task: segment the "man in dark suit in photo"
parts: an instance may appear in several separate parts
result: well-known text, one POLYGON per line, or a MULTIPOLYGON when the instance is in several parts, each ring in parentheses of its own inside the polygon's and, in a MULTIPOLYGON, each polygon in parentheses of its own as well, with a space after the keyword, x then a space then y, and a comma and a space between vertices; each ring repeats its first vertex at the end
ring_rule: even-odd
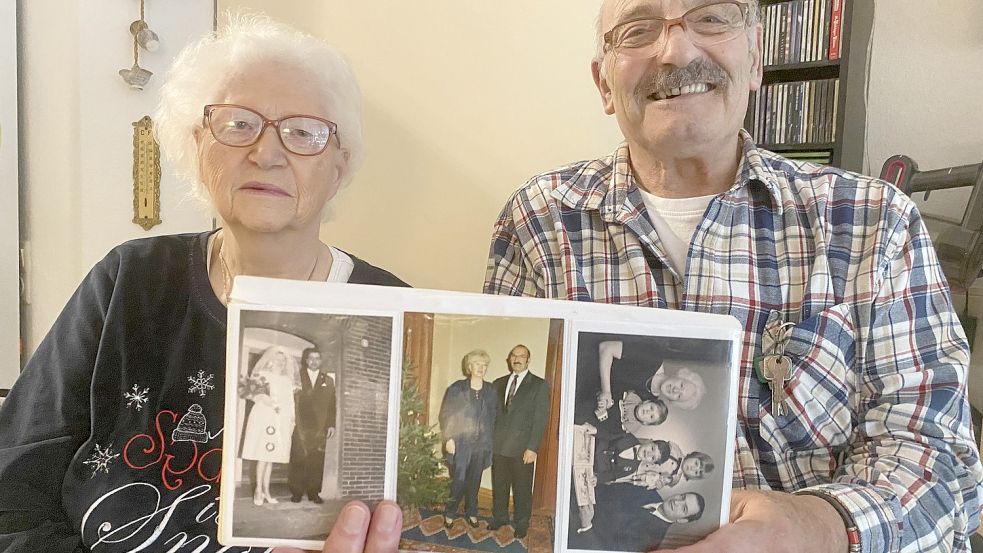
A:
POLYGON ((334 435, 336 420, 336 401, 335 382, 323 370, 321 353, 314 347, 303 350, 301 362, 302 366, 300 375, 301 388, 295 395, 296 420, 292 439, 288 478, 292 502, 300 502, 305 492, 310 501, 319 504, 324 502, 318 494, 322 486, 326 441, 334 435))
POLYGON ((507 358, 511 374, 495 380, 494 385, 498 395, 498 412, 494 433, 492 471, 493 521, 488 529, 494 530, 509 523, 509 504, 510 492, 514 503, 513 524, 516 538, 524 538, 527 532, 531 515, 534 468, 538 450, 547 424, 550 402, 549 387, 543 378, 529 372, 530 350, 522 344, 513 347, 507 358))
MULTIPOLYGON (((700 519, 704 513, 706 500, 699 493, 691 492, 676 494, 663 499, 659 492, 628 484, 598 485, 595 492, 596 503, 592 523, 586 528, 579 531, 576 517, 571 517, 568 532, 568 548, 608 551, 650 551, 654 549, 673 548, 685 544, 688 540, 679 538, 686 535, 685 524, 700 519)), ((571 513, 577 513, 575 499, 571 493, 571 513)))

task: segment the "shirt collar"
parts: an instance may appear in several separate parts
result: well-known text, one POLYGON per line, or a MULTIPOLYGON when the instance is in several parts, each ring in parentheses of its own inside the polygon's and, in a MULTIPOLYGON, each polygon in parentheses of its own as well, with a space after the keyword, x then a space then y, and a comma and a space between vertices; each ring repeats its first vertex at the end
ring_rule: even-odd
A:
MULTIPOLYGON (((610 155, 584 164, 575 172, 556 186, 552 192, 553 197, 572 209, 598 211, 605 221, 623 223, 640 212, 642 204, 640 194, 631 192, 636 185, 631 169, 628 143, 622 142, 610 155)), ((788 180, 784 173, 773 170, 769 161, 776 155, 757 148, 749 133, 742 129, 739 133, 743 153, 734 183, 728 194, 736 193, 749 184, 758 184, 766 188, 779 215, 782 209, 781 185, 788 180)))
POLYGON ((521 373, 511 373, 510 378, 515 377, 516 382, 515 386, 517 390, 518 389, 526 375, 530 372, 528 368, 521 373))
POLYGON ((664 502, 665 501, 650 505, 649 510, 650 514, 662 520, 671 524, 673 523, 673 521, 665 517, 662 513, 660 509, 664 502))

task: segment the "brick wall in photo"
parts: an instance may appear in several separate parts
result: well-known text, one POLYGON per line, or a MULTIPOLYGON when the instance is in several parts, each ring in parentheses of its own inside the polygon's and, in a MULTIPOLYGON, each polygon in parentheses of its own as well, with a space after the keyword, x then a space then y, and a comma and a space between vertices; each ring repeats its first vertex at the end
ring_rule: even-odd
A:
POLYGON ((390 376, 392 320, 386 317, 369 317, 361 316, 352 318, 343 338, 341 381, 342 416, 341 421, 342 445, 340 471, 340 490, 343 497, 356 497, 366 499, 382 499, 384 491, 385 463, 390 376))

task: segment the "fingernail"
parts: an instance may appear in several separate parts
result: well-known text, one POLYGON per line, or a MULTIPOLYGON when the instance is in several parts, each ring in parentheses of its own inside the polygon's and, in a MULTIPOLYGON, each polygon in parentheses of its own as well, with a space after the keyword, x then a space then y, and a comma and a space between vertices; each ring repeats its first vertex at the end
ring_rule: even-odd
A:
POLYGON ((383 503, 377 507, 375 516, 377 519, 378 528, 386 532, 392 532, 396 530, 400 522, 400 517, 401 513, 399 508, 395 505, 390 503, 383 503))
POLYGON ((353 504, 345 507, 340 518, 340 524, 344 532, 349 535, 361 535, 364 531, 365 526, 368 520, 369 514, 366 508, 358 504, 353 504))

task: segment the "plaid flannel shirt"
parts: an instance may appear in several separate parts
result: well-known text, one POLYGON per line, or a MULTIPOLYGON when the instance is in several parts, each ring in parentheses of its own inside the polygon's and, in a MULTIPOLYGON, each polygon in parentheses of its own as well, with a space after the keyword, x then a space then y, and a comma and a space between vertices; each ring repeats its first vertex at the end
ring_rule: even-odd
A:
POLYGON ((864 552, 969 551, 968 537, 978 526, 983 469, 972 435, 967 389, 968 346, 932 245, 914 202, 888 183, 830 167, 794 162, 758 148, 742 130, 743 156, 734 186, 712 200, 691 242, 684 276, 673 271, 632 178, 626 144, 604 159, 577 163, 537 176, 512 195, 495 225, 484 292, 636 305, 734 315, 743 326, 733 486, 746 489, 817 490, 837 499, 855 519, 864 552), (762 353, 765 326, 784 321, 795 323, 785 352, 794 360, 784 416, 775 416, 769 391, 753 374, 752 360, 762 353))

